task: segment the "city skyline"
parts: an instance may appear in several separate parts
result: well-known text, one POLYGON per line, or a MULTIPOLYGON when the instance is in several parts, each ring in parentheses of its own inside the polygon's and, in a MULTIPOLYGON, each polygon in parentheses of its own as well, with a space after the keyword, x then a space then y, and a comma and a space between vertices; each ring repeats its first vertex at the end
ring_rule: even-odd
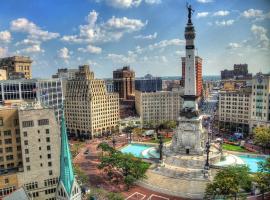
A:
MULTIPOLYGON (((99 78, 105 78, 112 77, 112 71, 125 65, 130 65, 134 70, 137 76, 142 76, 148 73, 158 76, 181 76, 181 56, 184 56, 184 42, 183 28, 187 22, 185 1, 180 2, 159 0, 131 0, 127 1, 115 0, 80 0, 75 3, 71 0, 54 2, 33 1, 29 3, 25 1, 15 2, 17 1, 1 2, 0 14, 0 57, 11 56, 18 54, 30 56, 33 60, 33 77, 49 77, 62 67, 75 68, 79 65, 89 64, 99 78), (12 10, 15 6, 20 9, 12 10)), ((195 46, 198 47, 198 55, 203 58, 203 75, 218 75, 223 68, 232 69, 234 64, 241 63, 248 63, 250 72, 254 74, 259 71, 269 73, 269 26, 267 22, 270 17, 270 4, 266 1, 245 1, 244 5, 238 0, 231 1, 203 0, 190 1, 195 11, 193 18, 193 22, 196 27, 197 38, 195 46)))

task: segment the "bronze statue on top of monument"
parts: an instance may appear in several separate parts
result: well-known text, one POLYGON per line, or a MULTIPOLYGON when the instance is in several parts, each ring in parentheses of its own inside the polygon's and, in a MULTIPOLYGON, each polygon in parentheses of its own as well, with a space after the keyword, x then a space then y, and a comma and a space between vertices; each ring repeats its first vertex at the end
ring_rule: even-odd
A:
POLYGON ((186 6, 188 10, 188 23, 193 23, 191 22, 191 18, 192 14, 196 11, 192 9, 191 5, 187 3, 186 6))

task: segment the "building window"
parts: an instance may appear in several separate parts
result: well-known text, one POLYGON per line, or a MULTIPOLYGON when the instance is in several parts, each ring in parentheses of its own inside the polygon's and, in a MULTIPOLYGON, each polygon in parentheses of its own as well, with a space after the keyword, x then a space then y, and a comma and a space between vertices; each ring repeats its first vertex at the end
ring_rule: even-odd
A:
POLYGON ((27 149, 25 149, 25 154, 29 154, 29 150, 27 149))
POLYGON ((11 144, 12 143, 12 139, 5 139, 5 144, 11 144))
POLYGON ((13 160, 13 155, 7 155, 6 158, 6 160, 13 160))
POLYGON ((31 170, 30 166, 25 167, 27 168, 27 171, 30 171, 31 170))
POLYGON ((8 184, 9 183, 9 179, 7 177, 5 180, 5 184, 8 184))
POLYGON ((4 130, 4 136, 11 136, 11 131, 10 130, 6 130, 5 132, 4 130))
POLYGON ((29 127, 33 127, 34 125, 34 124, 33 120, 29 121, 24 121, 23 120, 22 125, 24 128, 29 127))
POLYGON ((48 159, 51 159, 51 154, 47 154, 48 159))
POLYGON ((26 157, 26 162, 30 162, 30 158, 28 157, 26 157))
POLYGON ((51 170, 49 170, 49 175, 53 175, 53 171, 51 170))
POLYGON ((51 167, 52 166, 52 162, 48 162, 48 166, 51 167))
POLYGON ((0 126, 1 126, 5 125, 3 123, 3 118, 0 118, 0 126))
POLYGON ((25 140, 24 143, 24 145, 28 145, 28 140, 25 140))
POLYGON ((46 134, 49 134, 50 133, 48 128, 47 130, 46 128, 46 134))
POLYGON ((46 139, 46 142, 50 142, 50 138, 48 136, 46 139))
POLYGON ((41 126, 45 125, 49 125, 49 119, 40 119, 42 120, 38 120, 38 125, 41 126))
POLYGON ((24 133, 23 131, 24 137, 27 137, 27 132, 25 131, 24 133))
POLYGON ((52 149, 51 148, 50 146, 47 146, 47 149, 48 151, 52 149))

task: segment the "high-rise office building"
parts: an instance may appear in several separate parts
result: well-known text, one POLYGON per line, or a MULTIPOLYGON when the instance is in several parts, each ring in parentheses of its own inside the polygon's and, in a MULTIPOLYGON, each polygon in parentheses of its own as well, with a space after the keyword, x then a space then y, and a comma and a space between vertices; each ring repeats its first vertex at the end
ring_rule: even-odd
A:
POLYGON ((119 97, 121 100, 125 100, 134 99, 134 95, 135 85, 134 81, 135 79, 135 72, 132 70, 131 70, 129 66, 126 66, 121 69, 116 69, 118 70, 113 71, 113 76, 114 92, 115 92, 119 93, 119 97))
POLYGON ((96 135, 100 135, 106 132, 116 128, 119 121, 119 97, 117 93, 107 93, 107 92, 104 80, 99 80, 94 78, 94 74, 91 70, 90 72, 88 64, 83 66, 79 66, 79 71, 76 75, 75 79, 68 80, 67 84, 67 88, 65 102, 65 111, 68 133, 77 137, 84 138, 91 138, 96 135))
POLYGON ((181 96, 184 94, 184 91, 169 91, 147 92, 142 92, 135 90, 135 107, 138 115, 140 116, 142 125, 147 125, 148 123, 152 123, 153 125, 157 125, 163 122, 170 120, 177 120, 179 116, 180 110, 182 106, 183 102, 183 100, 181 96))
MULTIPOLYGON (((202 76, 202 58, 198 57, 200 56, 195 56, 195 69, 196 85, 196 96, 201 96, 202 94, 203 85, 202 76)), ((184 57, 181 58, 182 62, 182 78, 181 83, 182 81, 183 86, 185 86, 185 81, 186 67, 186 58, 184 57)))
POLYGON ((266 74, 258 73, 253 77, 252 82, 252 97, 251 104, 250 108, 251 108, 250 126, 250 130, 252 133, 252 129, 259 126, 265 126, 270 127, 270 74, 266 74))
POLYGON ((135 90, 137 90, 143 92, 152 92, 161 91, 162 89, 162 79, 159 77, 153 77, 153 76, 149 74, 144 77, 145 78, 140 78, 135 80, 135 90))
POLYGON ((14 56, 12 57, 8 57, 0 59, 0 69, 2 69, 6 70, 7 75, 7 79, 16 79, 20 78, 31 79, 32 77, 32 72, 31 65, 32 61, 29 57, 21 56, 14 56))
POLYGON ((47 199, 55 199, 56 195, 55 195, 60 173, 60 130, 53 111, 52 109, 43 107, 39 104, 25 104, 19 107, 4 106, 0 108, 0 127, 1 131, 0 140, 0 164, 1 168, 0 173, 0 198, 9 194, 20 187, 24 187, 29 196, 32 199, 42 200, 47 199))
POLYGON ((59 121, 62 114, 63 101, 64 101, 62 89, 62 83, 61 79, 32 79, 28 80, 22 79, 20 80, 12 80, 0 81, 0 104, 5 104, 12 103, 12 101, 17 100, 29 102, 38 101, 42 104, 49 107, 53 108, 58 121, 59 121))
POLYGON ((233 69, 234 70, 228 70, 226 69, 221 71, 221 78, 222 80, 227 79, 236 79, 241 80, 252 79, 252 74, 250 73, 248 73, 248 65, 246 64, 234 64, 233 69))

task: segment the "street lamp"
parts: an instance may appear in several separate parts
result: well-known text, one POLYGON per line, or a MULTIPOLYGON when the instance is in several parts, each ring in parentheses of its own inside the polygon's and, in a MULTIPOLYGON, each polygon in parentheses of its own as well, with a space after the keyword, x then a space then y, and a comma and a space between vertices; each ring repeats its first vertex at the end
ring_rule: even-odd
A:
POLYGON ((113 134, 112 142, 114 150, 116 145, 116 140, 113 134))
POLYGON ((207 158, 206 156, 206 161, 204 169, 207 170, 209 170, 210 169, 209 160, 210 147, 211 147, 209 140, 206 142, 206 152, 207 158))
POLYGON ((161 133, 159 133, 159 130, 164 126, 160 125, 156 130, 157 134, 157 139, 159 139, 159 157, 160 163, 162 161, 163 157, 163 151, 162 153, 163 147, 163 142, 161 133))

